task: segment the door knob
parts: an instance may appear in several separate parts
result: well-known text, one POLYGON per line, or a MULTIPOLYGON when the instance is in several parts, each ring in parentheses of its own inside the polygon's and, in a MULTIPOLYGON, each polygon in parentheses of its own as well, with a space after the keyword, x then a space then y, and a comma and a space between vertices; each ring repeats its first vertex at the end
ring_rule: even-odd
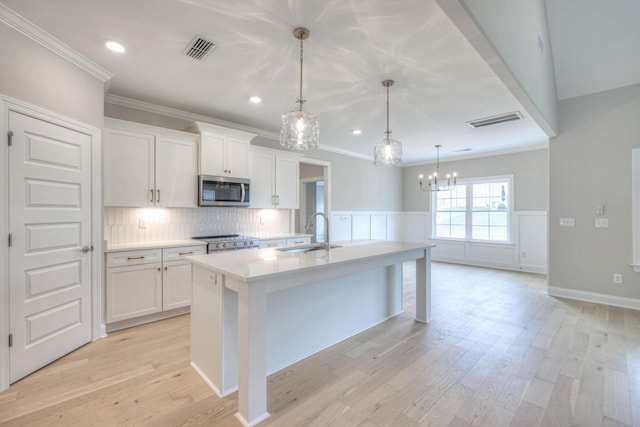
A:
POLYGON ((87 254, 89 252, 93 252, 94 248, 93 246, 83 246, 81 250, 83 254, 87 254))

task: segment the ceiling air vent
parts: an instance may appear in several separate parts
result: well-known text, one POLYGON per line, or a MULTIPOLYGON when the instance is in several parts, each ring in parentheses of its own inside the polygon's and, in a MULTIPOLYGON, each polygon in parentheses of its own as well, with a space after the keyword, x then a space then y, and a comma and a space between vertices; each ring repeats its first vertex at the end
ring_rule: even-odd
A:
POLYGON ((194 59, 201 61, 205 59, 216 48, 216 44, 198 35, 196 35, 193 39, 187 46, 184 52, 186 56, 188 56, 194 59))
POLYGON ((483 127, 511 121, 519 120, 523 118, 521 113, 517 111, 512 112, 495 116, 469 121, 466 123, 475 128, 483 127))

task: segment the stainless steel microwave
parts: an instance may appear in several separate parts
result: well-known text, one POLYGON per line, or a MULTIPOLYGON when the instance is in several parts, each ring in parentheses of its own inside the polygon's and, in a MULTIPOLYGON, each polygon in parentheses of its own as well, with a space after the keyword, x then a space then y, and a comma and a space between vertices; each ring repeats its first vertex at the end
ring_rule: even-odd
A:
POLYGON ((248 207, 250 202, 250 179, 219 176, 199 175, 199 206, 231 206, 248 207))

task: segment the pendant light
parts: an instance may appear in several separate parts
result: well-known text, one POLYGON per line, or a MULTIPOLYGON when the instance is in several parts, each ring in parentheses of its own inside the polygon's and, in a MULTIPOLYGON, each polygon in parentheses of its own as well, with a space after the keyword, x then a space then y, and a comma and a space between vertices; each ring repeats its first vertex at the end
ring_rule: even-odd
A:
POLYGON ((299 96, 293 109, 281 115, 280 145, 292 150, 300 151, 318 148, 319 132, 319 125, 317 116, 304 110, 304 103, 306 102, 302 95, 303 75, 303 41, 309 37, 310 33, 308 29, 301 27, 293 29, 293 34, 296 39, 300 40, 300 89, 299 96))
POLYGON ((387 96, 387 114, 386 118, 387 120, 386 125, 387 125, 384 138, 375 144, 374 149, 374 164, 378 166, 394 166, 401 162, 402 158, 402 146, 400 142, 391 138, 391 132, 389 129, 389 88, 394 84, 394 80, 384 80, 381 85, 386 88, 387 96))
POLYGON ((421 190, 425 192, 450 191, 454 189, 456 185, 457 179, 457 173, 447 174, 446 179, 446 184, 440 176, 439 163, 439 150, 442 145, 434 145, 437 150, 437 155, 436 170, 433 174, 428 176, 427 188, 424 187, 423 182, 423 175, 419 175, 419 185, 421 190))

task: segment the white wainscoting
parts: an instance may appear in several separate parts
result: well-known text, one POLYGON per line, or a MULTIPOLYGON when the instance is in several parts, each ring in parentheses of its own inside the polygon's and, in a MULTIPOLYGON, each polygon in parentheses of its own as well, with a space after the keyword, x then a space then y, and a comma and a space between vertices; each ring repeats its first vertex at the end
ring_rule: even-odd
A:
POLYGON ((431 239, 431 212, 378 212, 356 211, 334 211, 331 215, 331 241, 376 240, 401 240, 413 242, 424 242, 429 241, 437 245, 432 251, 432 260, 546 274, 547 270, 547 213, 543 211, 520 211, 512 213, 511 222, 513 242, 506 244, 431 239))

